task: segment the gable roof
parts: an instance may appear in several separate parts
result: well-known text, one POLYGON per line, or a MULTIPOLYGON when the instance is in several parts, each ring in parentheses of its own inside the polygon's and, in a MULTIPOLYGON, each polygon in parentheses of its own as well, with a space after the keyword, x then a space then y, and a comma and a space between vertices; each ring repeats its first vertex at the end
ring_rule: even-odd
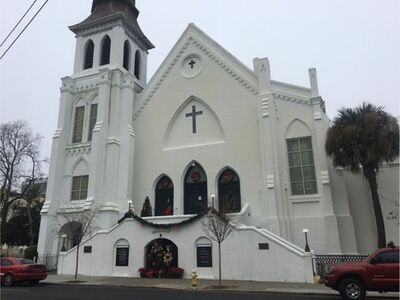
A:
POLYGON ((255 73, 205 33, 192 23, 190 23, 153 76, 141 94, 134 108, 134 120, 138 117, 145 107, 151 100, 154 95, 174 66, 179 60, 187 48, 191 43, 194 45, 217 64, 242 86, 247 89, 253 94, 257 94, 258 84, 258 80, 255 73))

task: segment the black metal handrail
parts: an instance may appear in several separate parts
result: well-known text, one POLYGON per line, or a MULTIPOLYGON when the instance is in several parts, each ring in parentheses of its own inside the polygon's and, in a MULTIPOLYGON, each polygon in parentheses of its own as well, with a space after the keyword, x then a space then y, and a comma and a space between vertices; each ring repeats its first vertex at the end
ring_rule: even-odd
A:
POLYGON ((365 255, 316 255, 314 256, 313 257, 313 262, 315 270, 317 275, 321 276, 322 281, 323 280, 325 276, 329 271, 330 267, 336 264, 350 262, 360 262, 364 260, 369 256, 365 255))

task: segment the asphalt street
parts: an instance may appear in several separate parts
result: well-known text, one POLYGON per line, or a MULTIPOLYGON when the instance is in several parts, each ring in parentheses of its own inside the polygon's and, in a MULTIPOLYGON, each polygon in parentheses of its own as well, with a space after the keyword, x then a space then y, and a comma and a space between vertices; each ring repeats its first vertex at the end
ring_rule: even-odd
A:
MULTIPOLYGON (((147 288, 106 287, 102 286, 83 286, 61 285, 49 285, 43 284, 36 286, 21 285, 10 287, 1 287, 1 300, 21 300, 25 299, 34 300, 108 300, 120 299, 141 300, 198 300, 202 299, 213 300, 271 300, 275 299, 280 300, 341 300, 339 296, 308 295, 264 293, 246 293, 218 291, 195 291, 147 288)), ((369 300, 376 300, 379 298, 366 298, 369 300)))

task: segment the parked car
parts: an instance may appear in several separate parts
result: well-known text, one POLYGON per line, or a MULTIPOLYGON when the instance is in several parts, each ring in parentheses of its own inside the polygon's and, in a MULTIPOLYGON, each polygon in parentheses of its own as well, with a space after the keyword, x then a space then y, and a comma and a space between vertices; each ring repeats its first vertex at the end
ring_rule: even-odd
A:
POLYGON ((24 281, 29 282, 35 285, 41 280, 44 280, 47 276, 47 269, 45 265, 38 264, 31 260, 22 258, 8 257, 2 257, 1 260, 0 271, 1 283, 2 285, 11 286, 16 282, 20 282, 24 281))
POLYGON ((399 258, 399 247, 394 248, 384 248, 378 250, 366 258, 363 262, 353 263, 343 263, 332 266, 330 270, 326 275, 324 281, 327 286, 339 291, 341 295, 344 299, 355 300, 360 300, 364 299, 367 291, 376 291, 380 292, 399 291, 399 273, 400 269, 399 258))

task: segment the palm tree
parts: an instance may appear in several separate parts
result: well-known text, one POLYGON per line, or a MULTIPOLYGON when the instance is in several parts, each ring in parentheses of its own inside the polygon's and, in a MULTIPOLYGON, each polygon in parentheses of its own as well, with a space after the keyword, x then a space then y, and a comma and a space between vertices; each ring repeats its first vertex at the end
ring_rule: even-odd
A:
POLYGON ((378 236, 378 247, 382 248, 386 246, 386 240, 384 222, 378 193, 377 176, 379 168, 384 161, 389 162, 393 161, 399 154, 399 125, 397 119, 384 111, 383 108, 369 103, 363 103, 362 105, 353 109, 349 108, 343 108, 338 111, 338 115, 333 121, 333 126, 328 130, 325 147, 327 155, 333 157, 333 163, 335 167, 341 167, 349 169, 352 173, 359 173, 362 169, 363 176, 368 182, 370 188, 375 216, 378 236))

